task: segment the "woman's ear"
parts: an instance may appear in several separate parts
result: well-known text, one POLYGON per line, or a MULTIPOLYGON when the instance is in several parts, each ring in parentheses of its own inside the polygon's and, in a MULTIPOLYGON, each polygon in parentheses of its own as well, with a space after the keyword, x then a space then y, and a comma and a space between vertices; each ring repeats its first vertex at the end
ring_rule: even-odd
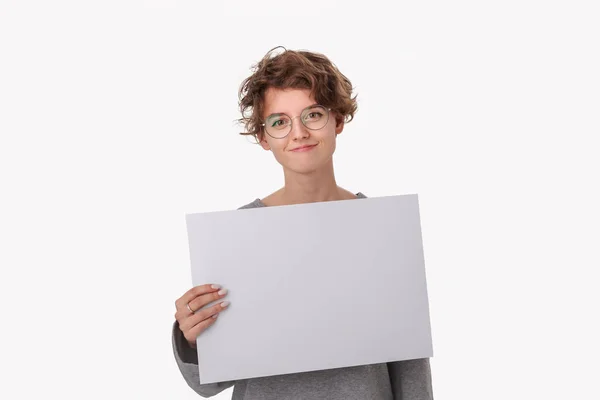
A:
POLYGON ((336 135, 338 135, 343 132, 344 126, 344 117, 337 114, 336 114, 335 118, 336 122, 336 126, 335 129, 336 135))
POLYGON ((264 150, 271 150, 271 148, 266 139, 264 134, 262 133, 263 132, 259 133, 259 142, 261 146, 262 146, 264 150))

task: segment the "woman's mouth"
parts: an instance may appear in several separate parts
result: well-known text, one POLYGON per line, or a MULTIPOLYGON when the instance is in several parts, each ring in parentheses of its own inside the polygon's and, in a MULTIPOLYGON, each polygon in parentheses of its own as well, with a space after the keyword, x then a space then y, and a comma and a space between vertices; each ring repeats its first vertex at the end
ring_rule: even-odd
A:
POLYGON ((303 145, 305 146, 300 146, 295 148, 290 151, 294 152, 304 152, 312 150, 316 145, 303 145))

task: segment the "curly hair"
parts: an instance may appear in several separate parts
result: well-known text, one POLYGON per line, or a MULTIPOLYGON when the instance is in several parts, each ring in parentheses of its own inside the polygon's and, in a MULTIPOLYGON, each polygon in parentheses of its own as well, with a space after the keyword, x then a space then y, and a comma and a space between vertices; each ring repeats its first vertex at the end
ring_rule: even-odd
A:
POLYGON ((288 50, 281 46, 272 49, 257 63, 252 66, 252 74, 243 81, 239 90, 239 105, 242 116, 238 122, 243 124, 246 131, 239 134, 253 136, 259 142, 263 137, 264 133, 261 125, 265 93, 269 87, 280 89, 307 89, 311 91, 311 96, 320 104, 331 109, 347 122, 351 122, 357 110, 356 95, 352 98, 352 84, 325 55, 313 52, 288 50), (285 52, 273 56, 274 51, 279 48, 283 48, 285 52))

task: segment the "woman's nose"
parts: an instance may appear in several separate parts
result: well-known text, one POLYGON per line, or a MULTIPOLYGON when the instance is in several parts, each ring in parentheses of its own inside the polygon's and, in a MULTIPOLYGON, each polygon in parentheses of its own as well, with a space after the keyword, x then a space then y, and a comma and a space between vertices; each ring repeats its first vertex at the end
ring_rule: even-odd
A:
POLYGON ((300 118, 301 117, 299 117, 292 118, 292 124, 290 133, 290 137, 294 139, 303 138, 305 138, 309 136, 309 134, 308 130, 303 124, 301 120, 299 119, 296 122, 296 118, 300 118))

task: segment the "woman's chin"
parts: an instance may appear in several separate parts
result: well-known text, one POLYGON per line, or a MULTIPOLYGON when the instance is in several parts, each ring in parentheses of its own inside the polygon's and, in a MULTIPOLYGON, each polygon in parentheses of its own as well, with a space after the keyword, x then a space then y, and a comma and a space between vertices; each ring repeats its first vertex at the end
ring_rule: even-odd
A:
POLYGON ((298 162, 288 163, 284 165, 283 164, 283 168, 298 174, 312 174, 321 170, 326 170, 327 164, 325 163, 309 162, 298 162))

